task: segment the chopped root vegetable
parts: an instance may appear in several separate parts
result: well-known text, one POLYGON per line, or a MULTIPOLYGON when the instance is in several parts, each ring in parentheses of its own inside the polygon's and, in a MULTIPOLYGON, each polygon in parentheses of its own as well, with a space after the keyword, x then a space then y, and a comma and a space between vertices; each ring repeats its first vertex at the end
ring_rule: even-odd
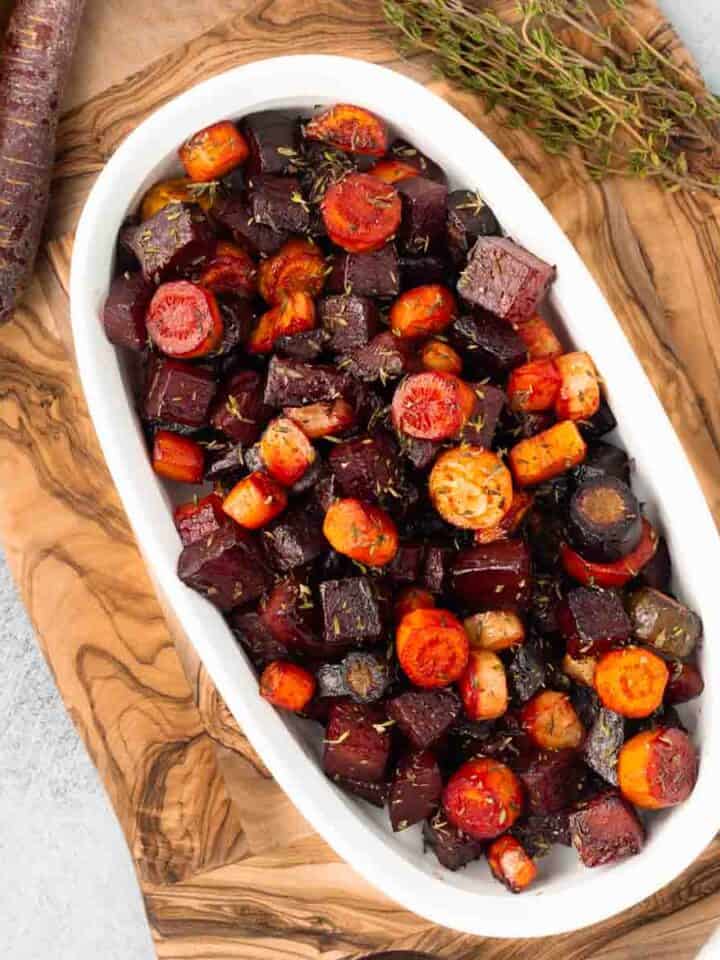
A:
POLYGON ((338 552, 366 565, 376 567, 384 566, 391 562, 398 549, 398 534, 394 523, 385 511, 380 508, 353 498, 336 500, 328 509, 323 524, 323 532, 330 545, 338 552))
POLYGON ((628 718, 643 718, 651 715, 662 703, 669 676, 668 668, 662 659, 644 648, 636 646, 629 646, 611 651, 601 658, 596 668, 594 681, 596 692, 605 707, 628 718))
POLYGON ((271 352, 277 340, 286 336, 290 336, 314 329, 316 324, 316 313, 313 299, 306 293, 299 292, 289 295, 282 303, 268 311, 261 316, 255 329, 251 334, 246 345, 247 352, 258 354, 271 352))
POLYGON ((261 471, 257 471, 241 479, 233 488, 223 502, 223 511, 241 526, 247 529, 260 529, 269 523, 287 507, 287 497, 283 488, 271 477, 261 471))
POLYGON ((539 314, 535 314, 527 320, 516 325, 516 329, 526 347, 531 360, 551 359, 558 357, 564 352, 559 340, 548 324, 539 314))
POLYGON ((270 306, 278 305, 291 293, 301 292, 313 297, 317 296, 324 286, 327 270, 324 256, 318 246, 309 239, 293 238, 283 245, 277 253, 261 262, 259 270, 259 292, 270 306))
POLYGON ((450 823, 477 840, 491 840, 511 828, 522 812, 523 802, 522 787, 519 780, 509 767, 491 758, 482 757, 465 762, 450 778, 443 793, 443 807, 450 823))
POLYGON ((574 422, 566 420, 530 438, 521 441, 510 450, 509 457, 514 477, 517 483, 524 487, 538 484, 553 478, 582 463, 587 453, 587 446, 574 422))
POLYGON ((439 456, 432 469, 429 480, 430 497, 438 513, 451 524, 465 529, 496 528, 510 507, 513 497, 511 474, 498 455, 478 447, 461 446, 447 451, 439 456))
POLYGON ((537 875, 537 867, 535 863, 518 840, 510 835, 500 837, 492 843, 486 852, 488 863, 495 878, 505 885, 512 893, 519 893, 526 889, 535 879, 537 875))
POLYGON ((396 299, 391 308, 389 318, 392 331, 396 336, 403 338, 422 337, 441 332, 451 323, 457 311, 456 299, 450 290, 441 284, 428 284, 407 290, 396 299))
POLYGON ((413 165, 409 160, 391 159, 381 160, 370 169, 370 174, 387 183, 394 184, 403 180, 419 176, 422 172, 419 165, 413 165))
POLYGON ((492 650, 471 649, 466 667, 458 682, 458 689, 462 699, 465 713, 469 719, 475 721, 496 719, 504 715, 508 708, 508 688, 505 669, 501 660, 492 650))
POLYGON ((155 472, 166 478, 190 484, 202 483, 204 467, 204 457, 203 448, 192 439, 180 435, 171 431, 161 430, 155 434, 152 457, 152 465, 155 472))
POLYGON ((353 426, 356 421, 356 414, 354 408, 341 397, 333 401, 325 401, 298 407, 286 407, 282 413, 299 427, 309 439, 315 439, 333 436, 343 433, 353 426))
POLYGON ((173 203, 196 203, 203 209, 207 211, 211 206, 209 192, 197 188, 197 184, 188 178, 176 178, 158 182, 148 189, 142 199, 140 211, 141 220, 148 220, 165 207, 173 203))
POLYGON ((656 727, 640 733, 628 740, 621 749, 618 760, 618 784, 623 795, 636 806, 646 809, 658 809, 675 805, 687 799, 694 787, 697 778, 698 764, 696 751, 686 733, 674 727, 656 727))
POLYGON ((350 253, 369 253, 380 249, 396 232, 400 224, 402 211, 401 200, 395 188, 367 174, 356 173, 348 175, 328 189, 321 205, 322 216, 328 235, 333 242, 350 253))
POLYGON ((206 497, 194 500, 178 506, 175 510, 173 516, 174 522, 184 546, 200 540, 219 529, 223 522, 227 522, 224 514, 222 497, 214 492, 206 497))
POLYGON ((490 527, 480 528, 475 531, 475 543, 480 544, 486 544, 501 540, 510 538, 517 532, 534 503, 534 497, 523 490, 514 490, 509 508, 498 524, 490 527))
POLYGON ((276 707, 295 712, 302 711, 313 697, 316 685, 315 679, 310 672, 294 663, 283 661, 274 661, 266 666, 262 673, 259 683, 260 695, 276 707))
POLYGON ((539 748, 549 750, 576 749, 581 745, 585 735, 583 726, 567 694, 554 691, 544 691, 531 699, 523 708, 521 714, 521 722, 524 729, 539 748))
POLYGON ((695 665, 676 661, 672 666, 669 680, 665 695, 665 703, 672 705, 687 702, 701 695, 704 688, 704 683, 701 673, 695 665))
POLYGON ((568 538, 586 559, 600 563, 616 562, 637 548, 643 532, 640 504, 627 484, 613 476, 601 476, 589 479, 581 484, 571 498, 567 526, 568 538))
POLYGON ((336 104, 313 118, 304 126, 304 135, 307 139, 324 141, 341 150, 358 154, 382 157, 388 150, 388 133, 386 123, 370 111, 355 105, 347 104, 336 104))
POLYGON ((431 339, 423 347, 421 353, 421 361, 424 368, 429 371, 441 372, 456 375, 460 375, 463 365, 461 356, 448 344, 439 339, 431 339))
POLYGON ((179 150, 179 156, 188 176, 194 181, 206 182, 222 178, 246 160, 249 152, 248 144, 232 122, 222 121, 200 130, 187 140, 179 150))
POLYGON ((425 372, 408 376, 400 384, 394 394, 392 404, 392 417, 394 426, 399 433, 426 440, 445 440, 457 435, 467 422, 475 408, 476 395, 470 386, 451 374, 435 372, 425 372))
POLYGON ((253 298, 257 291, 257 269, 254 261, 244 249, 232 243, 221 241, 217 244, 215 253, 200 275, 199 284, 217 293, 231 293, 244 298, 253 298))
POLYGON ((510 405, 514 410, 522 412, 539 412, 551 409, 554 405, 559 394, 561 383, 561 376, 554 362, 547 359, 533 361, 515 368, 508 379, 507 392, 510 405))
POLYGON ((290 487, 303 477, 316 458, 316 451, 305 433, 294 421, 286 417, 280 417, 273 420, 264 431, 260 443, 260 453, 264 466, 273 479, 285 486, 290 487))
POLYGON ((146 319, 149 336, 160 351, 171 357, 187 359, 205 356, 217 348, 223 337, 223 321, 216 299, 211 291, 187 281, 177 281, 163 284, 156 291, 150 303, 146 319))
POLYGON ((563 657, 561 666, 564 673, 572 680, 584 686, 590 687, 594 687, 594 678, 598 660, 595 656, 574 657, 567 653, 563 657))
POLYGON ((572 352, 556 357, 555 362, 562 381, 555 405, 555 411, 559 420, 589 420, 598 410, 601 402, 599 379, 593 362, 589 354, 582 352, 572 352))
POLYGON ((464 621, 464 626, 469 638, 471 648, 498 651, 522 644, 525 639, 525 629, 522 619, 512 610, 490 610, 472 615, 464 621))
POLYGON ((432 593, 424 588, 415 586, 410 586, 401 591, 395 602, 394 609, 395 620, 399 622, 408 614, 419 609, 430 609, 435 607, 435 600, 432 593))
POLYGON ((419 608, 404 616, 398 626, 396 634, 396 653, 401 667, 412 683, 419 687, 427 689, 446 686, 459 678, 467 665, 469 650, 468 638, 462 625, 455 615, 446 610, 431 608, 419 608))
POLYGON ((633 551, 614 563, 594 563, 587 560, 566 544, 562 544, 560 551, 562 565, 568 575, 584 585, 602 587, 622 587, 637 575, 653 556, 657 548, 658 539, 657 534, 644 517, 642 521, 643 529, 639 544, 633 551))

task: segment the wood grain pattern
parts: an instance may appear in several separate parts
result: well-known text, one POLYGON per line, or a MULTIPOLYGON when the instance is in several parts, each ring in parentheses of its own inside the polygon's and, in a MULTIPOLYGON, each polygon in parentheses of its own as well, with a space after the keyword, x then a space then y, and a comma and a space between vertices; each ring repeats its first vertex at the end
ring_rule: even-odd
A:
MULTIPOLYGON (((340 52, 392 65, 429 83, 430 75, 424 64, 399 62, 371 0, 199 0, 147 5, 140 11, 116 0, 89 0, 85 30, 61 128, 48 241, 25 304, 0 337, 0 534, 58 687, 104 781, 133 853, 158 954, 164 960, 354 960, 382 950, 415 951, 452 960, 530 958, 548 960, 671 958, 689 960, 720 915, 720 844, 714 843, 680 879, 643 904, 595 928, 541 941, 480 940, 435 927, 395 906, 365 883, 318 838, 276 785, 238 727, 182 632, 158 602, 100 455, 73 366, 66 299, 72 228, 95 175, 125 135, 155 107, 196 81, 242 62, 283 52, 340 52)), ((720 364, 720 203, 706 197, 662 193, 654 185, 612 181, 599 185, 588 180, 576 156, 550 160, 524 132, 505 129, 472 98, 436 81, 432 86, 476 122, 503 150, 546 202, 580 251, 614 307, 687 448, 718 520, 720 513, 720 407, 715 396, 720 364)), ((650 0, 633 0, 640 23, 683 63, 688 58, 650 0)))

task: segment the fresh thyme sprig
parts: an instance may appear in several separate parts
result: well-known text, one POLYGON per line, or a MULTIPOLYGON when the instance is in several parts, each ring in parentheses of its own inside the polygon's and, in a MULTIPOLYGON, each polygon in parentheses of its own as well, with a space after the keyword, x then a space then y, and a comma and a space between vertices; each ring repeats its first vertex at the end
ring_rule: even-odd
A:
POLYGON ((485 3, 475 5, 472 0, 382 0, 385 18, 400 33, 403 46, 410 52, 425 52, 432 55, 436 68, 448 79, 482 95, 489 109, 502 106, 509 125, 526 127, 539 137, 548 153, 560 154, 577 145, 590 174, 598 179, 610 173, 657 178, 671 189, 704 189, 720 196, 720 99, 706 91, 698 79, 678 67, 636 29, 626 11, 626 0, 523 0, 518 5, 518 23, 505 22, 485 3), (633 42, 626 48, 621 42, 622 37, 633 42))

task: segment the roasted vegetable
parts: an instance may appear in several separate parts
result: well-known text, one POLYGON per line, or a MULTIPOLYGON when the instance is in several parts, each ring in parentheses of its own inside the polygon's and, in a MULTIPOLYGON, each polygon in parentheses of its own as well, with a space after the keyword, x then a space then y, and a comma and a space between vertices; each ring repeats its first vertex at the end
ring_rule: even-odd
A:
POLYGON ((323 527, 324 534, 331 546, 339 552, 369 566, 384 566, 391 562, 397 550, 398 544, 398 536, 396 527, 385 511, 371 504, 364 503, 354 498, 336 500, 327 511, 323 527))
POLYGON ((464 626, 469 638, 471 648, 498 651, 506 649, 523 643, 525 639, 525 630, 522 620, 513 610, 490 610, 475 614, 464 621, 464 626))
POLYGON ((479 237, 501 234, 500 226, 493 212, 478 192, 463 190, 455 190, 447 197, 447 241, 449 251, 454 262, 459 265, 463 265, 471 248, 479 237))
POLYGON ((619 595, 613 591, 579 587, 570 591, 556 610, 557 624, 567 644, 567 651, 571 657, 578 658, 601 655, 614 646, 624 642, 630 638, 631 626, 619 595))
POLYGON ((271 352, 278 340, 312 330, 316 324, 316 317, 314 301, 306 292, 294 292, 289 295, 279 304, 263 314, 248 339, 246 346, 249 353, 260 354, 271 352))
POLYGON ((329 697, 348 697, 355 702, 366 703, 379 701, 383 696, 390 682, 387 660, 377 655, 363 652, 354 652, 347 655, 340 663, 321 665, 317 675, 319 695, 329 697))
POLYGON ((363 381, 371 382, 378 381, 382 384, 399 377, 411 369, 411 349, 406 342, 387 331, 376 335, 368 344, 355 350, 345 358, 343 365, 347 372, 363 381))
POLYGON ((570 501, 568 520, 568 537, 573 546, 589 561, 604 563, 613 563, 635 550, 639 543, 643 532, 640 505, 628 486, 620 480, 610 477, 585 480, 576 491, 570 501))
POLYGON ((426 821, 423 827, 423 838, 425 845, 433 851, 441 865, 450 870, 455 871, 478 859, 482 853, 482 844, 459 829, 450 822, 443 811, 438 811, 433 817, 426 821))
POLYGON ((296 119, 289 113, 276 110, 270 110, 252 114, 244 118, 241 125, 241 130, 248 146, 249 153, 245 167, 249 175, 265 174, 282 175, 291 173, 298 154, 298 127, 296 119))
POLYGON ((617 769, 619 786, 624 797, 641 808, 657 809, 675 805, 687 799, 694 787, 698 771, 698 764, 696 752, 686 733, 679 729, 660 726, 638 734, 627 741, 620 752, 617 769))
POLYGON ((536 646, 528 643, 514 651, 507 670, 511 694, 514 700, 519 703, 524 703, 536 694, 545 684, 546 674, 545 664, 536 646))
POLYGON ((316 298, 324 286, 326 275, 326 266, 324 257, 318 246, 307 238, 293 238, 283 245, 279 251, 261 262, 258 273, 258 286, 260 294, 269 305, 276 306, 291 294, 300 292, 316 298))
POLYGON ((516 330, 523 341, 527 350, 530 360, 546 360, 558 357, 564 352, 559 340, 547 322, 538 314, 533 314, 530 318, 516 325, 516 330))
POLYGON ((402 218, 397 234, 399 247, 406 254, 412 255, 425 254, 439 247, 444 238, 447 212, 447 188, 445 184, 419 176, 404 178, 397 182, 397 190, 401 198, 402 206, 402 218))
POLYGON ((203 451, 199 444, 189 438, 167 430, 159 430, 154 437, 152 456, 152 465, 155 472, 165 478, 189 484, 197 484, 203 481, 204 456, 203 451))
POLYGON ((213 426, 235 442, 250 446, 259 436, 263 426, 272 413, 263 401, 264 379, 254 370, 242 370, 234 373, 220 385, 217 397, 210 412, 210 420, 213 426))
POLYGON ((526 608, 531 595, 531 568, 530 555, 526 544, 519 540, 506 540, 466 549, 459 552, 451 569, 452 591, 461 602, 473 610, 492 608, 496 606, 526 608))
POLYGON ((507 680, 504 666, 497 654, 490 650, 471 649, 465 670, 458 680, 458 689, 462 699, 466 716, 472 720, 491 720, 503 716, 508 708, 508 691, 507 680))
POLYGON ((647 717, 660 707, 669 677, 669 671, 664 661, 646 649, 636 646, 629 646, 607 653, 599 660, 594 677, 595 688, 604 706, 625 717, 634 718, 647 717))
MULTIPOLYGON (((251 216, 255 224, 267 227, 279 234, 301 234, 308 231, 310 224, 309 206, 303 195, 301 185, 296 177, 290 176, 259 175, 251 178, 248 182, 248 197, 251 216)), ((267 252, 276 252, 278 247, 267 252)), ((286 239, 282 237, 281 244, 286 239)))
POLYGON ((618 783, 617 767, 619 753, 624 741, 625 723, 624 718, 614 711, 601 708, 587 736, 583 749, 586 764, 606 781, 614 785, 618 783))
POLYGON ((321 140, 341 150, 363 155, 383 156, 388 148, 387 126, 379 117, 364 108, 349 104, 337 104, 317 115, 305 124, 303 132, 305 137, 311 140, 321 140))
POLYGON ((586 455, 586 445, 574 423, 568 420, 560 423, 528 439, 522 440, 509 451, 509 458, 515 480, 521 486, 531 486, 556 477, 581 463, 586 455))
POLYGON ((270 255, 278 251, 289 238, 287 230, 277 229, 255 220, 247 197, 231 194, 219 197, 213 204, 211 210, 212 216, 225 230, 231 234, 236 243, 246 248, 253 256, 270 255))
POLYGON ((426 370, 452 374, 458 376, 462 371, 462 359, 456 351, 448 344, 438 339, 430 339, 423 347, 421 351, 421 363, 426 370))
POLYGON ((334 400, 343 396, 349 387, 347 377, 330 366, 306 363, 274 356, 269 361, 263 402, 272 407, 300 406, 311 403, 334 400))
POLYGON ((279 514, 284 510, 287 504, 287 497, 284 490, 273 478, 262 472, 251 473, 251 474, 239 481, 225 499, 223 503, 223 511, 242 527, 254 530, 266 526, 279 514))
POLYGON ((421 337, 441 332, 451 323, 457 308, 455 298, 451 291, 441 284, 428 284, 407 290, 396 299, 390 311, 390 323, 392 331, 396 336, 407 338, 421 337))
POLYGON ((299 500, 264 529, 262 537, 266 552, 275 570, 286 572, 309 563, 327 551, 327 544, 322 533, 322 517, 318 509, 304 500, 299 500))
POLYGON ((376 333, 378 324, 378 311, 374 303, 369 297, 352 294, 323 297, 318 306, 318 314, 321 323, 330 336, 328 347, 332 352, 344 354, 366 345, 376 333))
POLYGON ((611 444, 600 441, 589 444, 585 460, 572 473, 573 480, 579 485, 587 481, 596 480, 613 477, 628 485, 630 481, 630 465, 626 452, 611 444))
POLYGON ((233 610, 230 615, 230 624, 233 632, 257 669, 261 670, 269 663, 275 660, 286 660, 289 656, 289 651, 287 646, 276 640, 258 613, 239 610, 233 610))
POLYGON ((537 875, 537 866, 518 840, 510 835, 506 835, 499 838, 491 843, 487 852, 488 863, 494 876, 513 893, 519 893, 526 889, 535 879, 537 875))
POLYGON ((341 251, 334 255, 331 271, 326 282, 326 292, 380 298, 385 299, 395 297, 399 292, 399 264, 397 252, 393 243, 389 242, 377 250, 369 253, 350 253, 341 251))
POLYGON ((702 623, 699 617, 687 607, 666 594, 649 587, 643 587, 630 594, 626 601, 626 605, 635 639, 650 645, 660 654, 667 657, 686 658, 692 654, 702 634, 702 623))
POLYGON ((259 683, 260 695, 276 707, 290 711, 297 712, 304 710, 314 694, 316 684, 313 675, 299 665, 285 661, 274 661, 266 666, 262 673, 259 683))
POLYGON ((460 432, 475 408, 476 398, 472 389, 463 381, 453 375, 434 372, 414 374, 404 379, 395 392, 392 404, 392 419, 396 430, 417 439, 430 440, 442 440, 455 436, 460 432))
POLYGON ((201 540, 184 547, 178 561, 178 575, 184 583, 205 596, 216 606, 225 611, 242 606, 256 599, 270 587, 271 577, 258 545, 252 534, 233 524, 224 526, 201 540))
POLYGON ((616 792, 610 791, 598 795, 578 806, 570 815, 570 826, 572 843, 585 867, 593 867, 611 863, 630 855, 638 854, 644 845, 645 832, 642 824, 632 807, 616 792))
POLYGON ((159 350, 169 356, 184 359, 203 357, 216 350, 222 340, 223 332, 222 316, 214 294, 209 290, 186 281, 178 281, 161 285, 154 294, 148 308, 146 319, 148 335, 159 350))
POLYGON ((395 721, 396 727, 410 742, 417 749, 425 749, 436 744, 450 728, 460 714, 461 704, 456 694, 450 689, 434 689, 430 690, 413 690, 400 694, 387 702, 388 716, 395 721))
POLYGON ((386 716, 382 708, 373 704, 359 704, 342 700, 331 705, 325 734, 323 765, 326 774, 331 777, 339 776, 366 782, 379 782, 383 780, 390 753, 390 738, 386 716))
POLYGON ((221 241, 217 245, 214 255, 207 263, 199 279, 199 284, 217 293, 230 293, 240 297, 253 298, 257 291, 257 271, 255 263, 244 249, 232 243, 221 241))
POLYGON ((124 228, 120 236, 121 244, 133 253, 140 264, 144 276, 156 284, 178 276, 191 267, 202 265, 211 255, 215 247, 215 239, 209 221, 200 209, 186 204, 170 204, 160 210, 152 217, 141 224, 124 228))
POLYGON ((203 368, 178 361, 156 358, 150 363, 147 374, 147 384, 143 407, 146 419, 181 424, 195 428, 207 425, 209 413, 217 385, 211 372, 203 368))
POLYGON ((592 359, 587 353, 574 352, 558 356, 554 362, 560 374, 561 382, 555 405, 555 411, 559 420, 588 420, 596 414, 600 406, 600 389, 598 377, 592 359))
POLYGON ((513 491, 509 507, 498 523, 487 527, 478 527, 473 534, 476 544, 485 544, 508 538, 518 533, 533 506, 534 496, 522 490, 513 491))
POLYGON ((638 586, 652 588, 666 593, 670 592, 672 580, 672 566, 670 554, 666 540, 661 536, 657 542, 657 547, 653 556, 643 567, 636 580, 638 586))
POLYGON ((530 813, 537 815, 551 815, 567 808, 578 800, 584 784, 586 772, 582 764, 581 754, 575 749, 564 748, 555 750, 533 750, 529 752, 521 751, 520 756, 513 759, 513 766, 524 789, 526 807, 530 813))
POLYGON ((551 409, 554 405, 561 386, 561 377, 556 364, 551 360, 541 358, 515 368, 510 375, 507 386, 508 399, 512 409, 523 412, 537 412, 551 409))
POLYGON ((397 446, 389 434, 382 432, 371 436, 363 436, 334 445, 328 457, 328 464, 337 481, 337 485, 341 495, 369 502, 387 503, 390 499, 399 498, 403 483, 403 477, 398 455, 397 446))
POLYGON ((459 678, 467 665, 469 650, 468 640, 462 625, 453 614, 446 610, 431 608, 421 608, 406 614, 397 626, 396 641, 396 652, 400 666, 414 685, 426 689, 446 686, 459 678))
POLYGON ((454 321, 448 331, 448 336, 451 343, 463 357, 466 371, 473 377, 484 378, 488 376, 502 377, 527 359, 525 345, 511 325, 487 312, 479 310, 472 314, 462 315, 454 321))
POLYGON ((297 407, 286 407, 283 412, 286 417, 298 426, 309 439, 316 439, 333 437, 346 432, 356 424, 356 413, 353 407, 341 397, 333 401, 328 401, 297 407))
POLYGON ((440 771, 436 757, 430 750, 412 751, 404 756, 397 765, 390 788, 388 809, 393 832, 400 831, 431 816, 440 804, 443 786, 440 771))
POLYGON ((322 216, 328 235, 334 244, 351 253, 368 253, 378 250, 395 235, 400 223, 402 210, 400 198, 394 187, 366 174, 357 173, 349 175, 333 185, 327 190, 321 205, 322 216))
POLYGON ((687 702, 701 695, 704 688, 704 683, 701 673, 694 664, 675 662, 670 666, 670 675, 665 693, 665 703, 671 705, 687 702))
POLYGON ((636 576, 654 555, 657 545, 657 534, 647 520, 643 518, 641 539, 635 549, 619 560, 613 563, 598 563, 587 560, 565 543, 561 545, 560 554, 563 567, 568 575, 585 585, 603 587, 622 587, 636 576))
POLYGON ((188 502, 177 507, 173 515, 174 522, 184 546, 201 539, 218 530, 227 520, 222 508, 222 498, 214 493, 201 499, 188 502))
POLYGON ((385 807, 389 794, 389 783, 382 781, 372 783, 354 778, 335 775, 331 779, 336 785, 346 792, 358 797, 381 809, 385 807))
POLYGON ((584 728, 567 695, 559 692, 549 690, 538 694, 523 707, 521 714, 521 725, 539 748, 547 750, 576 749, 582 744, 585 734, 584 728))
POLYGON ((319 588, 326 642, 330 646, 342 645, 346 646, 369 645, 377 644, 383 637, 384 627, 378 598, 369 579, 365 577, 349 577, 341 580, 327 580, 320 584, 319 588))
POLYGON ((459 446, 440 455, 433 466, 429 480, 429 491, 434 507, 446 521, 461 528, 489 530, 498 526, 508 511, 513 499, 512 480, 509 470, 495 453, 477 447, 459 446))
POLYGON ((523 803, 522 788, 515 774, 505 765, 489 758, 482 757, 467 762, 450 777, 443 794, 443 807, 449 821, 456 827, 477 840, 492 839, 510 828, 521 814, 523 803))
POLYGON ((220 179, 246 160, 249 152, 247 142, 231 121, 222 121, 200 130, 185 142, 179 151, 179 156, 187 174, 193 181, 210 181, 220 179))
POLYGON ((139 352, 147 347, 146 311, 154 293, 154 285, 139 272, 121 274, 113 280, 103 308, 103 322, 106 335, 110 343, 139 352))
POLYGON ((285 417, 279 417, 270 422, 263 433, 260 443, 260 453, 264 466, 273 479, 285 486, 290 487, 303 477, 316 459, 316 451, 304 432, 291 420, 285 417))

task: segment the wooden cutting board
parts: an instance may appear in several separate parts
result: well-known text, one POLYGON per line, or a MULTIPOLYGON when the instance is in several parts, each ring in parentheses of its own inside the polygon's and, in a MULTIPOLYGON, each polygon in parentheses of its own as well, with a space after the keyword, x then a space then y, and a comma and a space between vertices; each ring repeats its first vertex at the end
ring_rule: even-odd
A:
MULTIPOLYGON (((0 330, 0 534, 35 628, 64 700, 106 787, 131 849, 159 957, 248 960, 348 960, 384 950, 415 950, 446 958, 667 958, 690 960, 720 917, 720 844, 716 843, 676 882, 639 906, 589 930, 537 942, 481 940, 435 927, 387 901, 337 858, 301 817, 273 781, 237 727, 195 656, 161 610, 98 448, 74 367, 66 297, 73 225, 95 176, 124 136, 157 105, 203 78, 249 60, 290 52, 337 52, 387 64, 429 83, 427 67, 397 60, 373 0, 160 0, 142 5, 116 0, 90 0, 63 120, 48 235, 26 302, 11 324, 0 330)), ((666 194, 649 182, 590 182, 575 157, 551 160, 523 132, 506 130, 473 99, 436 82, 431 86, 470 116, 502 149, 547 203, 601 284, 647 370, 696 468, 716 518, 720 518, 720 404, 716 398, 720 363, 720 202, 704 195, 666 194)), ((686 54, 650 0, 631 3, 641 30, 685 63, 686 54)))

